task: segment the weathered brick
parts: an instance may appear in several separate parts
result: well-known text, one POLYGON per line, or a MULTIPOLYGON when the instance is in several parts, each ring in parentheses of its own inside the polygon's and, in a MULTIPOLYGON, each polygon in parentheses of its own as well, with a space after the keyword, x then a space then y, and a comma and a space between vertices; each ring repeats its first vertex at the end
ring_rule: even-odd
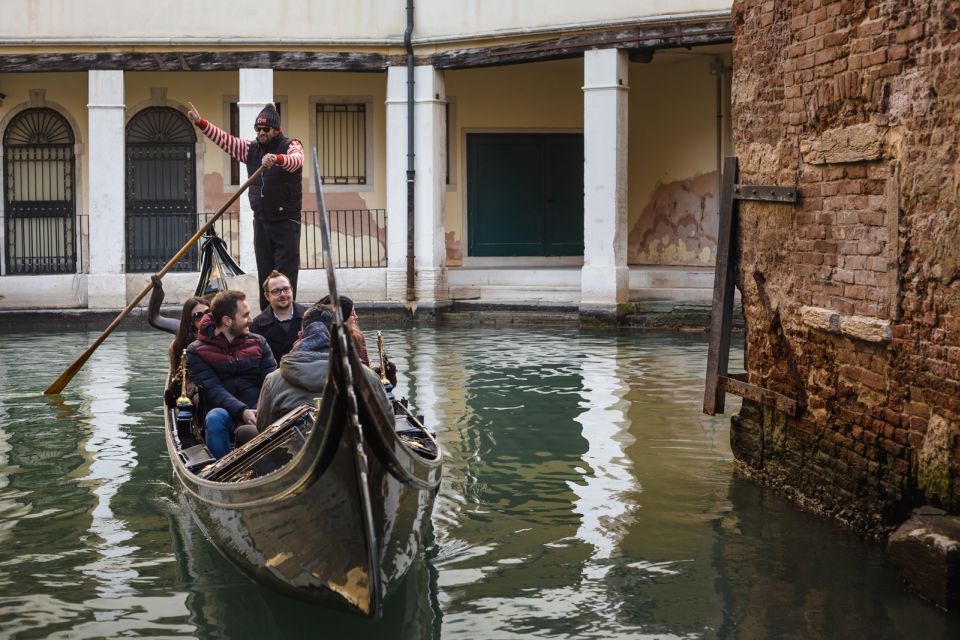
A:
MULTIPOLYGON (((748 288, 744 296, 752 379, 785 393, 803 386, 809 411, 800 419, 788 419, 784 442, 765 440, 765 449, 752 453, 766 474, 878 526, 884 518, 924 496, 904 490, 916 486, 914 455, 925 443, 926 423, 934 414, 950 422, 960 442, 960 261, 957 195, 956 149, 960 149, 960 39, 951 14, 914 3, 864 3, 851 0, 786 0, 771 7, 770 0, 738 0, 738 31, 734 43, 734 149, 772 149, 761 174, 742 179, 797 185, 804 197, 792 215, 781 215, 779 205, 757 205, 741 217, 742 274, 758 268, 766 277, 764 303, 748 288), (770 302, 782 311, 800 305, 823 308, 832 317, 865 319, 839 326, 886 327, 885 342, 875 343, 837 333, 801 329, 792 318, 779 338, 768 333, 770 302), (886 141, 868 161, 849 161, 848 154, 834 154, 822 165, 803 161, 795 141, 836 140, 866 122, 886 141), (788 367, 783 346, 792 356, 788 367)), ((954 447, 949 475, 960 479, 960 447, 954 447)), ((960 482, 950 507, 960 513, 960 482)))
POLYGON ((876 66, 881 65, 887 61, 887 52, 884 48, 865 55, 863 62, 864 66, 876 66))
POLYGON ((905 43, 914 41, 923 37, 924 31, 924 26, 922 23, 918 23, 897 32, 895 40, 898 43, 905 43))

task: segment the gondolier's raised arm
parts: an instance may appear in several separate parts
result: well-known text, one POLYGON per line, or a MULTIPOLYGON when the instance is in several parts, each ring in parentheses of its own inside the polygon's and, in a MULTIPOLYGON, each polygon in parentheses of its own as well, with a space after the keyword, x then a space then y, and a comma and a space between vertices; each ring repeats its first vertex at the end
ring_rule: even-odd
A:
MULTIPOLYGON (((252 140, 245 140, 229 134, 201 116, 196 108, 192 103, 188 102, 190 108, 187 115, 189 120, 199 128, 203 134, 234 159, 245 163, 252 140)), ((279 154, 265 154, 264 159, 264 166, 270 167, 275 163, 288 172, 295 172, 303 166, 303 149, 300 140, 292 139, 287 153, 279 154)))

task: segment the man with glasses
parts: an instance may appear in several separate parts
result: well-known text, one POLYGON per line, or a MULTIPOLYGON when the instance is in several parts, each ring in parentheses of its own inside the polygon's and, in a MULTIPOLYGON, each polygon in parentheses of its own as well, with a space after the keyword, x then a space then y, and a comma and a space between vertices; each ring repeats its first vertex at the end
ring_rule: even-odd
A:
POLYGON ((251 331, 265 338, 278 363, 291 349, 301 328, 305 307, 295 302, 290 280, 281 272, 273 270, 263 282, 262 290, 269 304, 252 322, 251 331))
MULTIPOLYGON (((254 244, 259 282, 263 282, 271 271, 277 270, 287 275, 295 298, 297 283, 301 226, 303 149, 300 141, 285 137, 281 129, 279 113, 273 104, 266 105, 255 120, 256 140, 245 140, 235 137, 220 129, 202 117, 192 103, 188 103, 190 107, 187 116, 205 135, 234 159, 246 163, 248 175, 252 175, 260 166, 266 167, 259 180, 249 187, 248 196, 254 215, 254 244)), ((269 301, 261 291, 260 310, 266 309, 269 301)))

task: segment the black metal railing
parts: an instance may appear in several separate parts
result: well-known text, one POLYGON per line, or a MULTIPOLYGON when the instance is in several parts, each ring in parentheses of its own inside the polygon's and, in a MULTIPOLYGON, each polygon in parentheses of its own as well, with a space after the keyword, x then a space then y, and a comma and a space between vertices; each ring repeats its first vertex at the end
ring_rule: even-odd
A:
MULTIPOLYGON (((65 273, 90 272, 89 214, 82 214, 71 217, 20 218, 7 220, 7 243, 14 239, 20 250, 15 257, 8 252, 6 274, 65 273)), ((134 214, 128 212, 126 218, 127 273, 152 273, 160 270, 200 227, 204 225, 214 213, 146 213, 134 214)), ((385 209, 342 209, 329 211, 333 261, 336 268, 376 268, 387 266, 385 209)), ((302 213, 302 224, 300 258, 301 269, 320 269, 324 267, 318 214, 315 210, 302 213)), ((239 262, 240 221, 238 212, 227 212, 212 227, 225 242, 232 257, 239 262)), ((199 249, 195 244, 171 270, 186 272, 199 270, 199 249)))
MULTIPOLYGON (((335 268, 368 268, 385 267, 387 259, 386 246, 386 214, 384 209, 345 209, 329 211, 332 256, 335 268)), ((303 226, 301 236, 300 269, 319 269, 324 267, 318 211, 304 211, 302 215, 303 226)))
MULTIPOLYGON (((133 213, 127 212, 126 220, 127 273, 152 273, 160 270, 183 246, 196 231, 214 214, 209 213, 133 213)), ((237 212, 228 212, 218 219, 213 228, 224 241, 235 260, 239 260, 239 220, 237 212)), ((199 267, 199 248, 196 243, 177 263, 171 271, 197 271, 199 267)))
POLYGON ((67 215, 8 215, 5 222, 6 248, 6 258, 5 273, 9 275, 28 275, 77 273, 76 228, 77 217, 71 213, 67 215))

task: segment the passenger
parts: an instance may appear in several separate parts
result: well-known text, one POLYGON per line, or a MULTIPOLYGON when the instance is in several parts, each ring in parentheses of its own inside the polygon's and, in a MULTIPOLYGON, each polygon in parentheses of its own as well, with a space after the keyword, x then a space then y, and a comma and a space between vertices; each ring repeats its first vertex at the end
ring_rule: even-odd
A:
POLYGON ((334 317, 334 310, 328 305, 317 303, 305 311, 302 321, 302 329, 298 334, 299 339, 293 348, 281 362, 277 370, 268 375, 261 389, 257 414, 257 426, 260 431, 288 412, 304 403, 313 403, 314 399, 321 396, 328 372, 330 341, 330 330, 334 317))
MULTIPOLYGON (((360 326, 355 304, 352 299, 340 294, 339 299, 344 320, 349 331, 355 348, 361 361, 370 368, 371 365, 364 335, 360 326)), ((396 367, 393 362, 387 362, 386 378, 393 386, 397 386, 396 367)), ((330 296, 328 295, 320 299, 319 304, 330 305, 330 296)), ((380 367, 374 365, 373 370, 380 375, 380 367)))
POLYGON ((217 293, 211 304, 211 312, 202 319, 197 339, 187 348, 189 376, 203 388, 203 399, 208 411, 205 417, 206 444, 214 458, 220 458, 230 451, 230 437, 232 433, 238 447, 256 435, 256 410, 261 388, 267 375, 276 369, 276 362, 268 344, 262 336, 250 333, 250 312, 245 293, 230 290, 217 293))
MULTIPOLYGON (((176 334, 168 346, 169 375, 164 393, 166 404, 173 407, 181 391, 179 375, 180 360, 184 349, 195 340, 202 318, 209 310, 208 300, 200 297, 191 297, 184 302, 179 321, 162 317, 159 312, 164 296, 161 280, 156 274, 150 277, 153 283, 153 289, 148 307, 148 321, 154 328, 176 334)), ((195 385, 188 379, 187 394, 193 401, 196 407, 198 399, 195 385)))
MULTIPOLYGON (((317 302, 305 312, 300 338, 286 358, 281 362, 278 370, 268 375, 261 390, 257 415, 257 427, 260 432, 285 414, 305 403, 312 403, 321 396, 329 369, 330 333, 334 320, 334 309, 328 305, 317 302)), ((363 365, 362 370, 382 407, 385 415, 393 415, 391 405, 378 374, 368 367, 363 365)))
MULTIPOLYGON (((361 362, 370 367, 370 356, 367 350, 367 341, 360 326, 360 319, 357 315, 357 308, 351 299, 346 296, 340 296, 340 305, 343 315, 343 320, 346 324, 353 342, 353 346, 359 356, 361 362)), ((386 375, 387 381, 395 387, 397 383, 397 366, 391 362, 387 362, 387 371, 386 375)), ((330 295, 321 297, 319 304, 330 304, 330 295)), ((375 373, 380 374, 380 366, 373 366, 375 373)))
POLYGON ((267 277, 262 284, 264 294, 268 302, 268 306, 253 320, 251 331, 264 337, 269 344, 275 358, 279 362, 289 352, 297 338, 306 308, 302 305, 295 302, 290 280, 283 274, 274 270, 267 277))
MULTIPOLYGON (((353 300, 346 296, 340 294, 339 299, 343 318, 350 333, 354 346, 357 351, 361 361, 369 367, 370 363, 364 335, 358 324, 358 318, 353 300)), ((328 295, 320 299, 319 303, 328 305, 331 304, 331 297, 328 295)))

